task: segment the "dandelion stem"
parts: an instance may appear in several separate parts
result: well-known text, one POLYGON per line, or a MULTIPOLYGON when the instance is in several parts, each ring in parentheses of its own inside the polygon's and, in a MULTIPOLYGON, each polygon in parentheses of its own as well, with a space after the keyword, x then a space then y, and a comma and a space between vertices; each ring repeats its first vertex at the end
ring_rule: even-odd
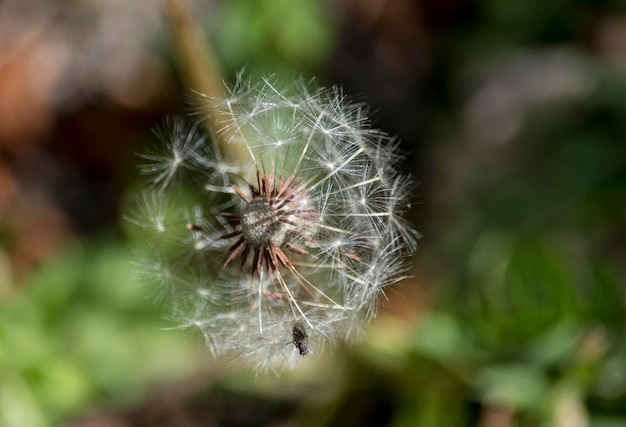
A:
MULTIPOLYGON (((164 10, 165 16, 169 22, 174 43, 179 56, 178 61, 180 65, 182 75, 187 85, 193 90, 201 93, 203 97, 210 99, 225 100, 227 96, 221 72, 210 45, 206 42, 201 29, 193 18, 187 0, 167 0, 164 10)), ((242 156, 235 147, 228 144, 231 135, 223 124, 227 122, 227 118, 223 114, 213 107, 214 103, 208 102, 205 107, 209 110, 208 119, 208 129, 216 142, 222 154, 227 158, 237 164, 243 165, 242 156)))

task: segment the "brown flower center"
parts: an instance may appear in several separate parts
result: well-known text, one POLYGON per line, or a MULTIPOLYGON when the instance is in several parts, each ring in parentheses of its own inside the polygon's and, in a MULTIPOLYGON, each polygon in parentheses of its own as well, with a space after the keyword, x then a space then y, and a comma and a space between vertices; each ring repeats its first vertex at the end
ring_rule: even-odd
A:
POLYGON ((241 224, 242 236, 249 245, 256 248, 270 243, 275 246, 280 246, 284 243, 288 228, 288 224, 281 220, 281 212, 269 203, 264 198, 256 196, 245 207, 241 216, 241 224))

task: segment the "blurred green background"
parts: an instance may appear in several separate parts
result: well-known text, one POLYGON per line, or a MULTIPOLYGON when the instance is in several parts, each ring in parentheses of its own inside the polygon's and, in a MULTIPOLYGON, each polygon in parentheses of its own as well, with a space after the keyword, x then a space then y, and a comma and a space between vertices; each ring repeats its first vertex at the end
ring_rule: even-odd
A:
POLYGON ((363 345, 305 358, 297 369, 278 378, 241 371, 234 360, 211 361, 198 338, 169 330, 150 289, 133 276, 131 227, 121 218, 138 181, 136 153, 154 141, 149 129, 166 116, 187 110, 186 88, 160 0, 0 1, 0 427, 244 426, 263 425, 460 426, 505 427, 511 426, 626 427, 626 2, 622 0, 338 0, 195 1, 190 5, 228 81, 242 68, 286 76, 316 76, 323 85, 341 84, 347 92, 373 104, 376 126, 400 138, 409 155, 406 167, 420 183, 416 190, 411 218, 423 236, 411 278, 389 290, 389 299, 363 345))

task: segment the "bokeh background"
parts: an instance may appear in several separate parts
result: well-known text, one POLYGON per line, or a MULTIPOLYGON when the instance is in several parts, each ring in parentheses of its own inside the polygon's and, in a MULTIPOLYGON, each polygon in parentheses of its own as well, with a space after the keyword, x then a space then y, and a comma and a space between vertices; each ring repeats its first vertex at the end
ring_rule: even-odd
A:
POLYGON ((388 290, 388 300, 364 344, 302 359, 299 368, 280 377, 259 375, 239 369, 235 360, 212 361, 202 348, 202 340, 168 329, 158 303, 132 273, 133 232, 122 216, 139 180, 136 153, 155 141, 150 129, 168 115, 186 111, 189 90, 162 0, 3 0, 0 4, 0 427, 254 426, 339 425, 382 426, 508 426, 613 427, 626 426, 626 6, 625 0, 194 0, 188 5, 227 82, 242 68, 285 76, 315 76, 322 85, 337 84, 374 107, 376 126, 398 136, 409 155, 405 167, 417 180, 411 219, 423 235, 410 279, 388 290))

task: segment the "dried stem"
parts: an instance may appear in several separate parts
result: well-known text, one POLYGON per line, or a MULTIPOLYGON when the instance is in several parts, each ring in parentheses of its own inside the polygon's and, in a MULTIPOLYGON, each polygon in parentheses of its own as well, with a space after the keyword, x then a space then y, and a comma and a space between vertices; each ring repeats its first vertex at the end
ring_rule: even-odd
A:
MULTIPOLYGON (((227 94, 220 69, 212 49, 204 36, 196 20, 194 20, 186 0, 167 0, 165 7, 165 16, 169 23, 175 49, 178 54, 178 62, 182 76, 188 86, 192 89, 199 92, 209 99, 226 99, 227 94)), ((221 124, 225 121, 222 113, 212 108, 215 102, 208 102, 204 107, 208 109, 207 125, 220 151, 225 158, 231 160, 236 164, 242 165, 245 154, 241 152, 229 142, 231 138, 231 132, 221 124)))

